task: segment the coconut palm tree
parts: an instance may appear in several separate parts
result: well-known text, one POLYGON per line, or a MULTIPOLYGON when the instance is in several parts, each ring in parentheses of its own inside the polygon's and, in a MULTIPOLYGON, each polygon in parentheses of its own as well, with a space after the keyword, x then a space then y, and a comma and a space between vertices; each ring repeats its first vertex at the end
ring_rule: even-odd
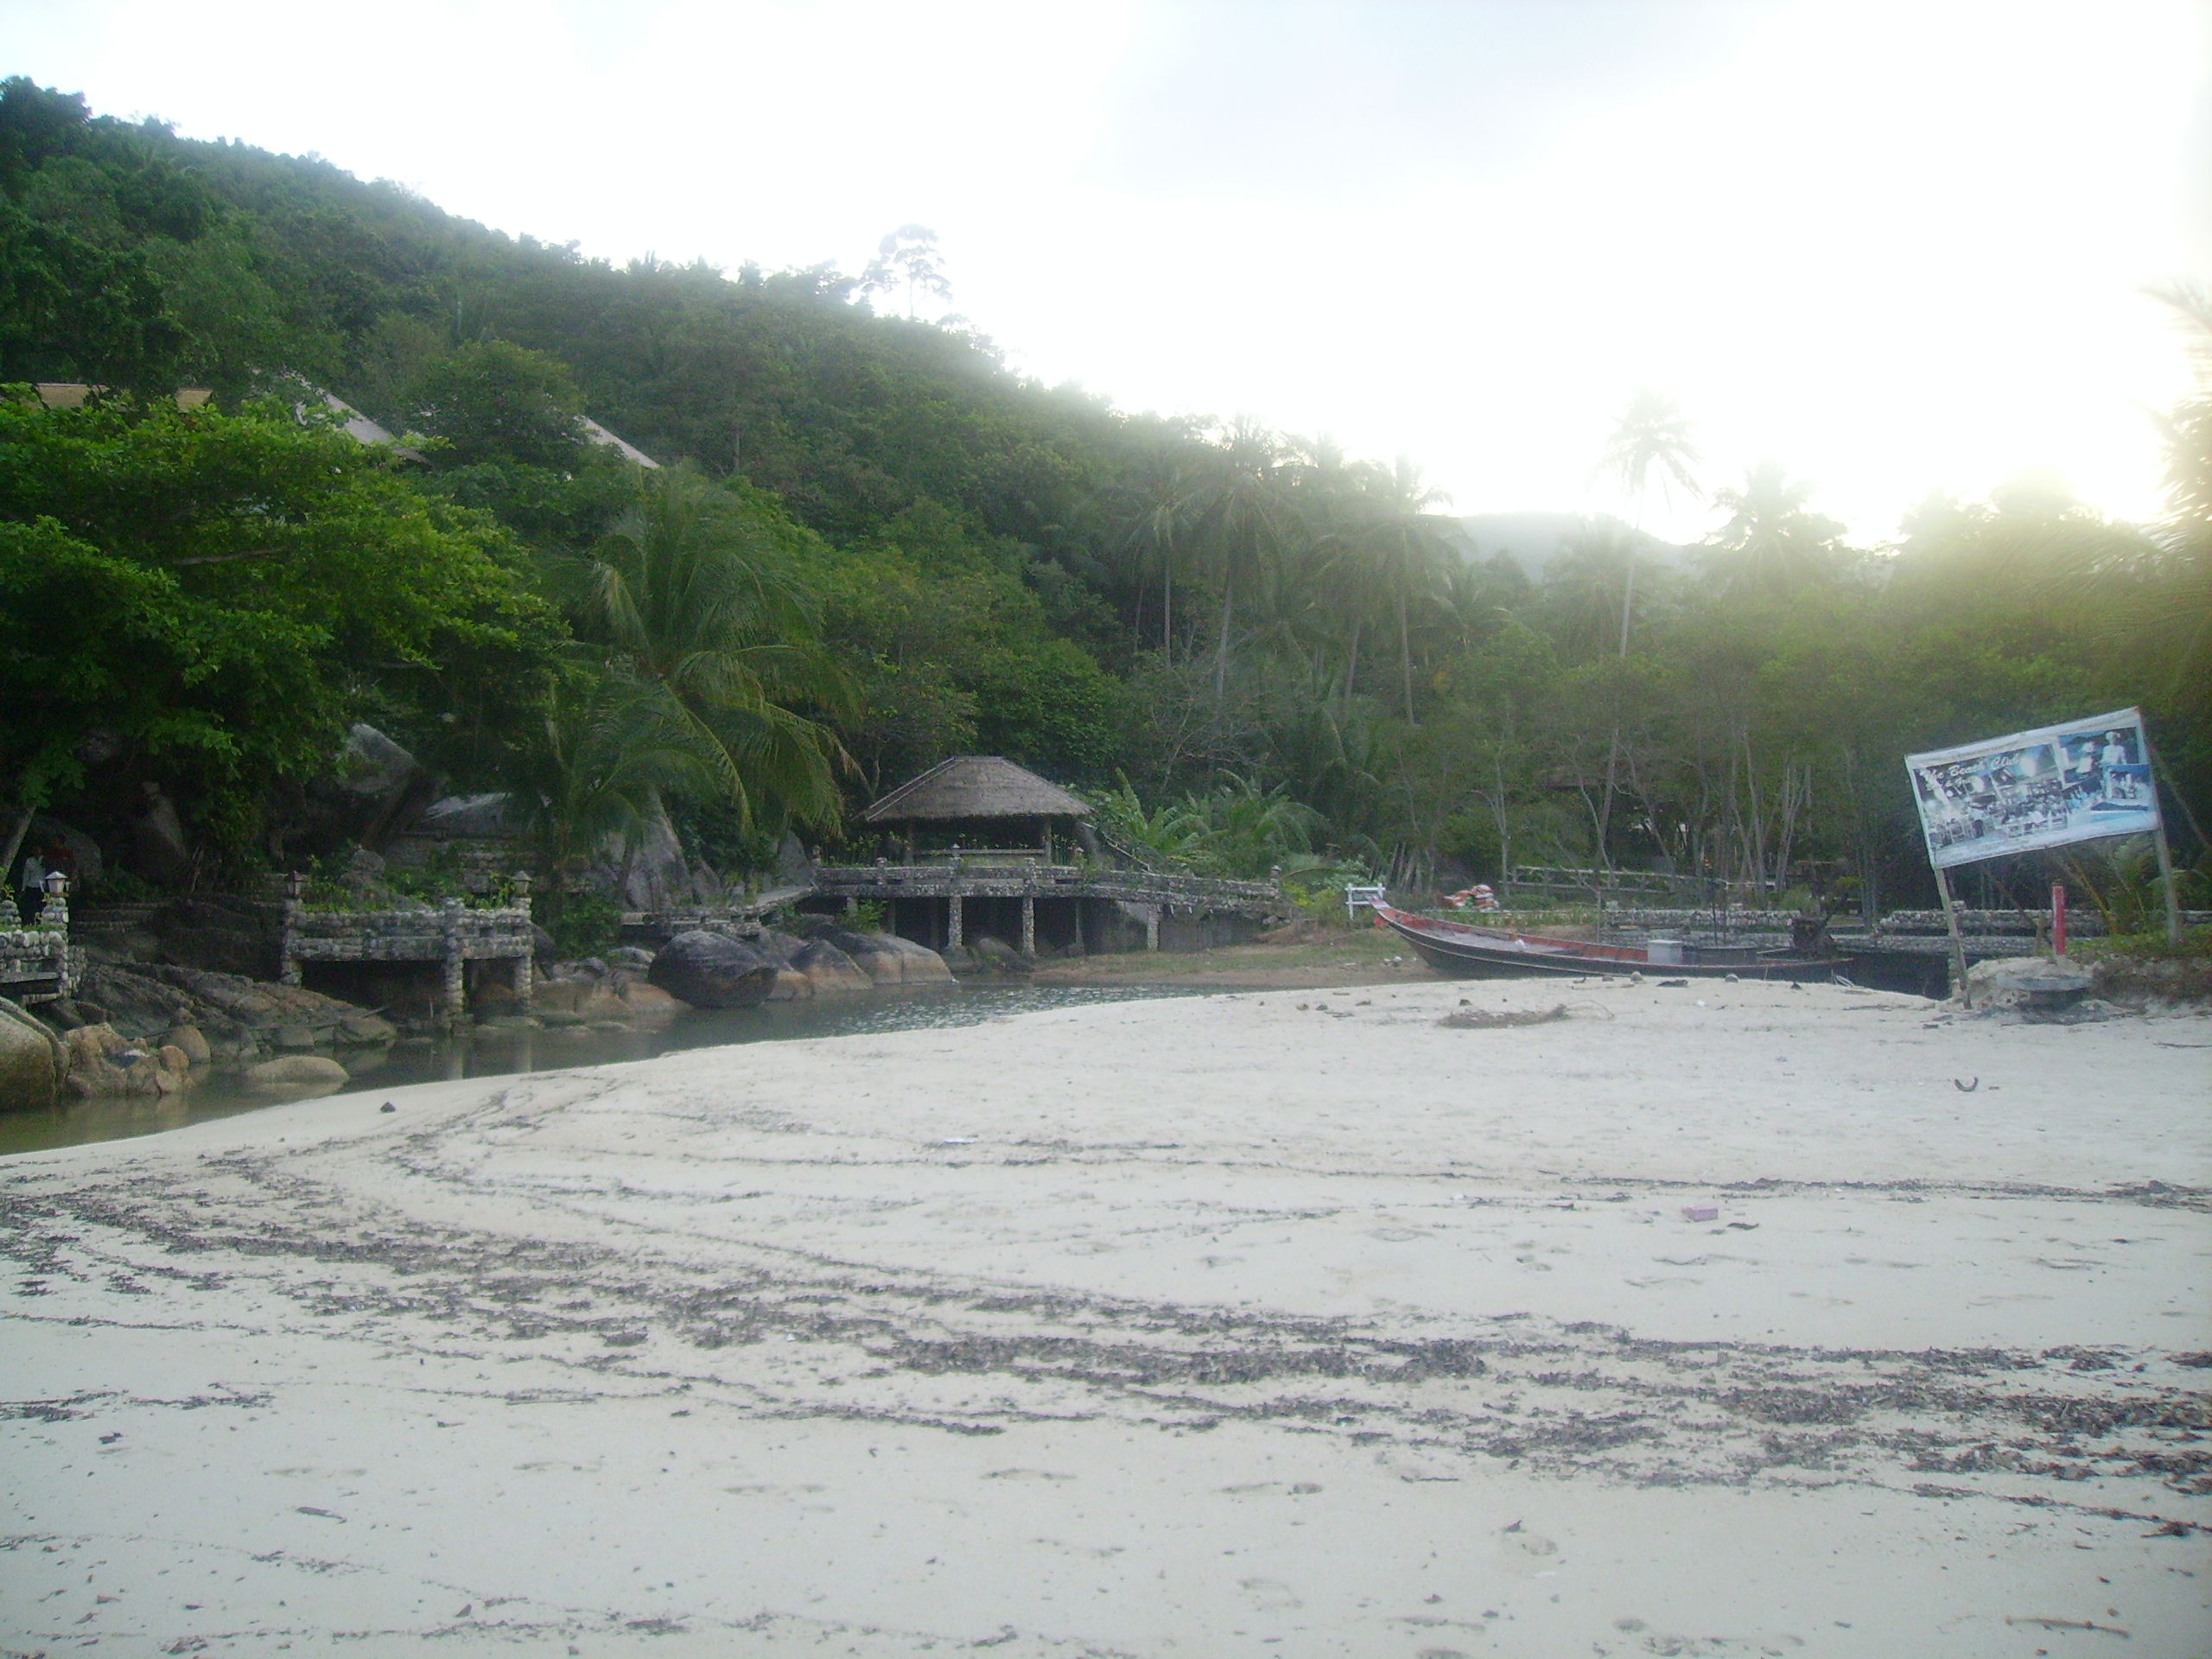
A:
POLYGON ((1451 527, 1429 510, 1450 502, 1448 493, 1425 485, 1419 467, 1402 455, 1389 470, 1374 465, 1363 470, 1363 487, 1356 506, 1358 543, 1370 553, 1370 567, 1389 600, 1401 647, 1402 683, 1405 716, 1409 724, 1415 722, 1408 612, 1411 601, 1433 590, 1443 563, 1452 556, 1447 537, 1451 527))
POLYGON ((801 708, 833 715, 849 709, 850 689, 822 648, 811 605, 734 499, 708 480, 686 472, 648 476, 638 505, 585 554, 569 562, 564 573, 582 636, 607 647, 615 665, 637 682, 661 688, 715 768, 717 793, 736 806, 742 823, 831 823, 841 810, 835 770, 850 763, 830 728, 801 708))
POLYGON ((557 926, 568 889, 563 876, 613 838, 633 842, 663 813, 665 796, 712 797, 721 781, 723 757, 665 688, 596 659, 586 648, 578 650, 553 682, 530 725, 510 750, 504 766, 511 814, 543 877, 540 912, 550 926, 557 926))
POLYGON ((1238 588, 1256 586, 1263 562, 1276 550, 1285 531, 1283 451, 1279 438, 1249 417, 1238 417, 1205 453, 1189 497, 1189 514, 1195 537, 1207 552, 1220 592, 1220 616, 1215 671, 1216 707, 1225 703, 1228 658, 1238 588))
POLYGON ((1832 576, 1844 558, 1842 524, 1807 509, 1813 486, 1791 480, 1780 462, 1767 459, 1749 469, 1742 489, 1722 488, 1713 493, 1713 504, 1731 517, 1708 543, 1715 550, 1711 564, 1730 591, 1777 595, 1788 594, 1832 576))
MULTIPOLYGON (((1637 392, 1613 430, 1599 464, 1599 472, 1621 484, 1636 501, 1634 528, 1640 540, 1647 493, 1655 476, 1664 498, 1678 487, 1694 499, 1701 493, 1691 468, 1699 454, 1690 440, 1690 424, 1672 398, 1649 388, 1637 392)), ((1631 547, 1622 601, 1619 655, 1627 655, 1635 587, 1635 563, 1631 547)))

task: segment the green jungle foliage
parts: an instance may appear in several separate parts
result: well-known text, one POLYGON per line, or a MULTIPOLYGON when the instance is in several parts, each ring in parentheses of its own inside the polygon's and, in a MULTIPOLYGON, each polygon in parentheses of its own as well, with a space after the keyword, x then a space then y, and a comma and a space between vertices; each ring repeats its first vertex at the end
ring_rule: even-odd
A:
MULTIPOLYGON (((1479 559, 1418 473, 1255 426, 1159 420, 1018 375, 965 324, 913 315, 950 292, 929 232, 903 226, 864 274, 607 263, 489 230, 326 164, 91 116, 81 101, 18 79, 0 83, 0 383, 86 381, 111 389, 74 411, 11 393, 0 412, 0 836, 33 809, 116 825, 153 785, 219 861, 282 859, 304 832, 289 803, 363 718, 410 746, 458 790, 511 788, 542 867, 559 870, 614 833, 672 824, 692 850, 727 867, 764 868, 787 830, 835 843, 846 810, 951 753, 995 752, 1106 794, 1128 836, 1224 873, 1350 861, 1402 884, 1493 877, 1512 864, 1655 868, 1872 905, 1929 897, 1901 754, 2133 702, 2146 709, 2184 859, 2200 858, 2212 779, 2212 308, 2193 293, 2170 296, 2198 359, 2199 391, 2169 418, 2170 516, 2127 525, 2025 486, 1980 503, 1929 501, 1885 544, 1855 542, 1778 463, 1712 491, 1709 539, 1679 556, 1610 520, 1591 524, 1535 581, 1509 556, 1479 559), (328 389, 404 436, 400 452, 365 448, 331 429, 308 387, 328 389), (665 463, 646 473, 589 438, 588 416, 665 463), (209 405, 180 412, 170 392, 210 387, 209 405)), ((1698 485, 1688 426, 1662 398, 1639 398, 1604 460, 1633 494, 1698 485)), ((1968 878, 1976 898, 2042 879, 1998 866, 1968 878)))

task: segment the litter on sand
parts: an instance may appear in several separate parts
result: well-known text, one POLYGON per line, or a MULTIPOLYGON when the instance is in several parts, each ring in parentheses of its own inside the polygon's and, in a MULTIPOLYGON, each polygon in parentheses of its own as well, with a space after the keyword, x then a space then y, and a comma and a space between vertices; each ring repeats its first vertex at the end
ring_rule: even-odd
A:
POLYGON ((1568 1017, 1567 1005, 1560 1004, 1546 1010, 1505 1010, 1493 1011, 1464 1007, 1443 1017, 1439 1022, 1442 1026, 1458 1028, 1488 1028, 1532 1026, 1563 1020, 1568 1017))
POLYGON ((1684 1205, 1681 1211, 1685 1219, 1694 1222, 1709 1222, 1717 1220, 1719 1212, 1717 1206, 1703 1205, 1684 1205))

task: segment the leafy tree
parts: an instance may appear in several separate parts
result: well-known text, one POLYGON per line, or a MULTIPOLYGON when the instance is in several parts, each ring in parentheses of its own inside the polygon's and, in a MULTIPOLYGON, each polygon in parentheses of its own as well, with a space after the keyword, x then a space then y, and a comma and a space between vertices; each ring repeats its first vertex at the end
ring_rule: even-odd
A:
POLYGON ((378 455, 335 431, 301 424, 283 404, 260 404, 237 414, 105 401, 79 410, 48 410, 22 390, 0 401, 0 515, 9 556, 0 559, 0 769, 19 810, 72 791, 112 801, 158 781, 223 848, 240 851, 260 826, 263 799, 276 782, 319 775, 363 704, 371 676, 423 725, 514 710, 529 698, 556 631, 497 530, 425 504, 378 455))
POLYGON ((584 450, 583 396, 567 365, 549 354, 496 339, 467 345, 428 364, 415 381, 408 398, 410 423, 445 442, 453 461, 462 466, 506 464, 562 471, 577 465, 584 450))
POLYGON ((917 295, 937 300, 950 300, 952 289, 944 274, 936 232, 927 227, 909 223, 882 238, 875 257, 865 270, 859 286, 861 292, 888 292, 903 287, 908 321, 914 320, 917 295))

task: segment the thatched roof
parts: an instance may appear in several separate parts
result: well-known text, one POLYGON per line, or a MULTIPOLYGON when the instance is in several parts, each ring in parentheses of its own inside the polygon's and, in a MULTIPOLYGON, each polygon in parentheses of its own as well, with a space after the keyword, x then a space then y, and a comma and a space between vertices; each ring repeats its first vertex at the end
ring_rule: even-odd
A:
POLYGON ((1089 817, 1090 805, 1020 766, 995 756, 960 756, 948 760, 890 792, 859 815, 866 823, 1007 818, 1089 817))

